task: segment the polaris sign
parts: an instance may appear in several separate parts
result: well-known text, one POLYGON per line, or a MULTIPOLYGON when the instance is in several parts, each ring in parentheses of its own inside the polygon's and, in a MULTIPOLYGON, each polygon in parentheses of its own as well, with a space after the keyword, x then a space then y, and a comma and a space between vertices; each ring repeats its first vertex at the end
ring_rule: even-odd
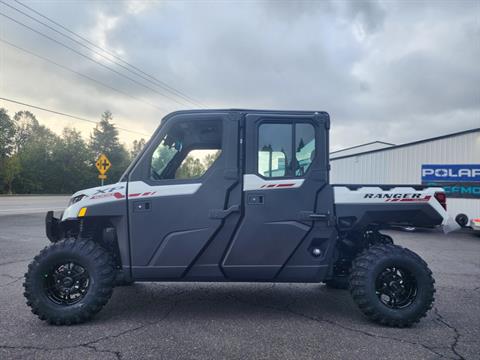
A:
POLYGON ((475 182, 480 183, 480 164, 473 164, 451 165, 450 164, 442 165, 435 164, 435 165, 428 164, 424 164, 422 167, 422 183, 431 181, 436 182, 475 182))
POLYGON ((448 198, 461 198, 480 199, 480 164, 474 164, 450 165, 431 164, 425 165, 422 165, 422 184, 430 186, 438 186, 443 188, 448 198))

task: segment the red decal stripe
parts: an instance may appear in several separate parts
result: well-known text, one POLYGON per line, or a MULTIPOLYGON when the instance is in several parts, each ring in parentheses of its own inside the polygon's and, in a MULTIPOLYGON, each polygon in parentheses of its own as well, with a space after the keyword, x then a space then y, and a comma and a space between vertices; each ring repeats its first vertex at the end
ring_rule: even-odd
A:
POLYGON ((292 183, 288 183, 286 184, 277 184, 277 187, 290 187, 295 185, 292 183))
POLYGON ((119 192, 115 192, 113 195, 115 198, 120 199, 125 197, 124 195, 119 192))
POLYGON ((133 194, 129 194, 129 197, 136 197, 142 195, 139 193, 135 193, 133 194))
POLYGON ((385 199, 385 202, 427 202, 430 200, 431 196, 426 196, 423 198, 401 198, 385 199))

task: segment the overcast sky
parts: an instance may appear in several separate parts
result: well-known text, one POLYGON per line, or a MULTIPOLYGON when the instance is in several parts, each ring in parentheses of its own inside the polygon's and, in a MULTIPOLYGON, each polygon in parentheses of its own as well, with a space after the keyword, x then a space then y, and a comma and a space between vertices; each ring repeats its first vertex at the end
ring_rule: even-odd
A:
MULTIPOLYGON (((241 108, 326 110, 332 117, 331 150, 376 140, 399 143, 480 127, 480 1, 334 1, 300 2, 274 1, 211 2, 84 1, 22 1, 27 5, 118 56, 210 108, 241 108)), ((104 83, 136 98, 128 97, 0 42, 0 96, 96 120, 104 109, 111 110, 119 126, 150 134, 169 111, 196 107, 179 98, 175 102, 151 90, 165 91, 145 81, 0 3, 0 12, 50 36, 149 87, 145 88, 5 18, 0 15, 0 38, 104 83)), ((80 129, 86 137, 91 130, 91 124, 32 110, 42 123, 58 132, 67 124, 80 129)), ((10 114, 25 107, 0 101, 0 106, 8 109, 10 114)), ((2 0, 19 9, 48 23, 13 0, 2 0)), ((140 135, 121 132, 122 141, 129 143, 140 135)))

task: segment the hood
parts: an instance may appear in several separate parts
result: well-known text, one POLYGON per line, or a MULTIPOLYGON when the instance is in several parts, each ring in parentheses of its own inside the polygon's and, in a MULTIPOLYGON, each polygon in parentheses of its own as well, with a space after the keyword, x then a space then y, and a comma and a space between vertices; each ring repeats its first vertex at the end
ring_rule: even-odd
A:
POLYGON ((83 207, 87 207, 96 204, 124 200, 126 197, 126 182, 118 182, 120 183, 111 184, 82 190, 78 191, 71 196, 68 206, 65 210, 62 217, 62 221, 64 220, 77 218, 78 211, 83 207))

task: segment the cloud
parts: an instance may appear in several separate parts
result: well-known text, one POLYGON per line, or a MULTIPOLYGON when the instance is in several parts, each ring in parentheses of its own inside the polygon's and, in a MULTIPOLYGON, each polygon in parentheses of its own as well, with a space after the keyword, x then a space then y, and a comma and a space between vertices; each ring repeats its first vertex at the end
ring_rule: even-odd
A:
MULTIPOLYGON (((28 2, 28 5, 58 21, 172 86, 213 108, 224 107, 325 110, 332 114, 332 142, 334 148, 376 140, 399 143, 480 126, 480 74, 477 63, 480 56, 479 5, 470 1, 415 2, 343 1, 177 2, 123 2, 28 2)), ((2 95, 96 119, 106 107, 112 111, 119 125, 151 133, 166 113, 178 109, 195 107, 179 98, 174 102, 165 90, 141 78, 74 44, 70 44, 100 62, 145 84, 149 89, 116 74, 6 20, 1 17, 1 37, 48 57, 142 100, 138 101, 94 84, 0 43, 0 91, 2 95), (153 103, 159 110, 141 101, 153 103)), ((0 4, 0 10, 63 42, 69 41, 0 4)), ((58 128, 68 121, 56 122, 54 116, 43 114, 39 118, 58 128)), ((125 133, 122 139, 130 141, 138 136, 125 133)), ((84 132, 88 133, 91 125, 83 124, 84 132)))
POLYGON ((353 1, 351 2, 346 2, 346 13, 351 19, 357 27, 358 31, 365 33, 373 33, 381 30, 385 21, 386 13, 385 9, 381 6, 380 2, 376 1, 353 1))

